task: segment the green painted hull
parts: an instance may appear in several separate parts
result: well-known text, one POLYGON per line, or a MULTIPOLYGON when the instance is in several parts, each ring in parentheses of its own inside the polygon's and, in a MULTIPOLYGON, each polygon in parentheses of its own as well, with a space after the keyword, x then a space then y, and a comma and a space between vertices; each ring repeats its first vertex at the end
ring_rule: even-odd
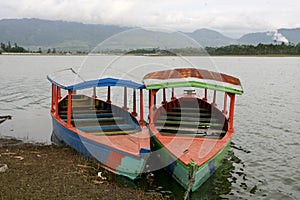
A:
MULTIPOLYGON (((184 164, 176 158, 165 148, 163 148, 162 144, 153 136, 151 141, 153 145, 155 150, 158 150, 160 159, 162 165, 167 167, 165 168, 180 185, 186 189, 188 189, 190 181, 190 167, 184 164)), ((230 146, 230 140, 229 140, 224 148, 207 162, 200 166, 198 166, 197 170, 195 173, 195 177, 194 182, 191 187, 191 191, 194 191, 198 189, 214 172, 221 164, 230 146)))

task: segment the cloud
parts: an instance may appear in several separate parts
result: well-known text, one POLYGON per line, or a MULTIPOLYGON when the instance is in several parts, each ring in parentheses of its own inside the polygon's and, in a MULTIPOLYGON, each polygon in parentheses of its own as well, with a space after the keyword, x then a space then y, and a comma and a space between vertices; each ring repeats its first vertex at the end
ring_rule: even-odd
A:
POLYGON ((184 1, 178 0, 168 1, 154 0, 150 1, 146 0, 45 0, 41 1, 35 0, 10 0, 0 2, 0 18, 37 18, 57 20, 76 21, 85 23, 106 24, 111 24, 123 26, 142 27, 157 27, 166 28, 183 31, 192 31, 201 28, 210 28, 232 35, 237 35, 245 32, 275 30, 282 27, 290 28, 300 26, 298 10, 300 4, 300 0, 285 0, 283 5, 282 0, 263 1, 259 0, 246 1, 234 0, 188 0, 184 1))

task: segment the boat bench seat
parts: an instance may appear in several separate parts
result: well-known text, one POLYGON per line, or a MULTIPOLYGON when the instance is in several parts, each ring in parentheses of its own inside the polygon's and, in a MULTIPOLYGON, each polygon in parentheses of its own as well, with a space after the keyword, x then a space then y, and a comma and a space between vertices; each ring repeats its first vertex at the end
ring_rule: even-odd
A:
POLYGON ((160 133, 166 136, 167 135, 174 136, 175 133, 178 136, 182 136, 199 137, 203 137, 218 138, 222 135, 226 133, 226 131, 222 129, 211 129, 213 128, 205 129, 190 128, 184 127, 184 128, 173 126, 156 126, 156 127, 160 133))
MULTIPOLYGON (((72 118, 75 119, 88 119, 105 118, 113 118, 113 113, 84 113, 80 114, 78 113, 74 113, 73 115, 72 113, 72 118)), ((67 119, 67 115, 66 114, 62 114, 59 116, 63 119, 67 119)))
POLYGON ((127 124, 123 125, 112 125, 96 126, 91 126, 77 127, 77 129, 84 131, 90 132, 97 131, 105 131, 122 130, 128 130, 133 129, 135 128, 131 125, 126 125, 127 124))
MULTIPOLYGON (((111 113, 111 110, 73 110, 73 115, 76 114, 94 114, 92 113, 96 114, 109 113, 111 113)), ((58 112, 62 115, 65 115, 63 114, 67 115, 67 112, 69 111, 65 110, 61 110, 58 112)))
POLYGON ((223 124, 215 123, 204 123, 197 121, 170 121, 158 120, 154 123, 157 124, 163 124, 170 125, 185 126, 189 126, 206 127, 216 127, 223 126, 223 124))
MULTIPOLYGON (((119 122, 124 120, 124 118, 122 117, 110 117, 106 118, 72 118, 71 121, 73 123, 86 123, 101 122, 115 122, 115 121, 119 122)), ((64 121, 67 121, 67 119, 64 119, 64 121)))
POLYGON ((181 113, 186 112, 194 112, 196 111, 209 113, 212 112, 208 109, 204 108, 198 108, 192 107, 194 108, 184 107, 171 107, 167 108, 168 111, 183 112, 181 113))
MULTIPOLYGON (((82 109, 97 109, 97 106, 93 105, 72 105, 72 109, 74 110, 75 109, 79 109, 77 110, 82 109)), ((67 110, 68 108, 68 106, 61 106, 60 108, 63 110, 67 110)))
POLYGON ((215 122, 218 120, 216 119, 212 119, 209 117, 203 117, 201 116, 197 117, 181 116, 159 116, 158 118, 159 120, 176 121, 184 121, 193 122, 197 121, 204 122, 215 122))
POLYGON ((134 129, 131 130, 127 130, 113 131, 109 131, 93 132, 89 133, 89 134, 97 136, 108 135, 125 135, 132 134, 138 131, 134 129))
POLYGON ((207 112, 202 113, 201 111, 201 113, 195 112, 188 112, 184 113, 172 111, 167 111, 166 114, 168 116, 179 116, 177 117, 184 116, 197 117, 201 116, 199 117, 209 117, 207 118, 211 117, 211 113, 205 113, 207 112))

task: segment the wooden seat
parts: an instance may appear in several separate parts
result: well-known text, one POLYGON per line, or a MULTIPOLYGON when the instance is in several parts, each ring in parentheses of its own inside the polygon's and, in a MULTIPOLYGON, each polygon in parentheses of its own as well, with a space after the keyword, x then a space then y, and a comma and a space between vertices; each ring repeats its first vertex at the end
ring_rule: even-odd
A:
POLYGON ((86 132, 90 132, 105 131, 122 130, 128 130, 133 129, 135 128, 131 125, 123 124, 125 125, 112 125, 96 126, 91 126, 75 127, 78 129, 86 132))

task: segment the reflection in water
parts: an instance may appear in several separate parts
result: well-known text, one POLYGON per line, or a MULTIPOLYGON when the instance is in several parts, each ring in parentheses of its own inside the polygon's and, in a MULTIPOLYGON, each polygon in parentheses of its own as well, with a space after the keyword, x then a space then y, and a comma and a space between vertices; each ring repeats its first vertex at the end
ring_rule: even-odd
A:
MULTIPOLYGON (((233 151, 230 149, 227 155, 222 164, 208 180, 197 190, 190 195, 190 199, 219 199, 226 195, 230 198, 232 184, 237 182, 236 173, 240 173, 235 170, 236 166, 239 166, 240 169, 242 169, 243 164, 241 160, 235 156, 233 151)), ((171 199, 184 199, 185 190, 164 170, 162 169, 145 175, 143 182, 144 182, 143 188, 148 192, 155 193, 159 193, 166 198, 171 199)), ((241 179, 245 179, 246 175, 245 174, 241 175, 241 179)), ((153 159, 148 162, 153 162, 153 159)))

